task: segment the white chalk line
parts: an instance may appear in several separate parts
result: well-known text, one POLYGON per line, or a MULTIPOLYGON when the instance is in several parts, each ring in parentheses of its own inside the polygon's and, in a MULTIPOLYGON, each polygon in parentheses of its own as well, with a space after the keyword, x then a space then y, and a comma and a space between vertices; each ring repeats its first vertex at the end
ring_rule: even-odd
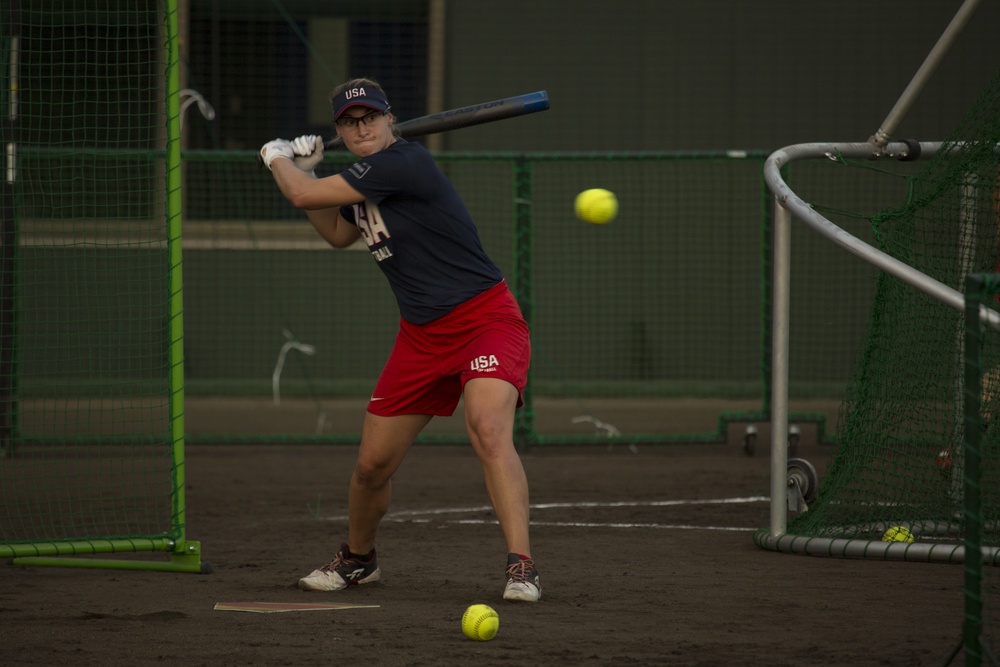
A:
MULTIPOLYGON (((531 510, 566 509, 621 508, 632 507, 660 507, 706 505, 745 504, 771 501, 768 496, 751 496, 745 497, 693 500, 589 502, 538 503, 530 505, 531 510)), ((439 522, 462 525, 476 525, 497 524, 496 519, 478 519, 460 518, 444 520, 424 517, 440 517, 446 515, 492 512, 493 508, 487 504, 479 506, 409 510, 388 513, 382 521, 405 523, 426 523, 439 522)), ((655 529, 685 530, 734 531, 752 532, 758 528, 677 524, 668 524, 641 522, 543 521, 532 519, 529 525, 544 527, 655 529)), ((348 521, 347 515, 324 517, 329 521, 348 521)))

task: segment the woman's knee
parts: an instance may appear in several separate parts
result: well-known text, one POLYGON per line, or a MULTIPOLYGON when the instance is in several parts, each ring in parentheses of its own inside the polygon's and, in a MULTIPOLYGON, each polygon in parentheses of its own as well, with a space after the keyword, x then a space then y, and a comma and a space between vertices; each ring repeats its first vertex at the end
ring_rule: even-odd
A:
POLYGON ((512 439, 513 427, 509 420, 499 417, 494 413, 485 412, 470 416, 467 420, 467 427, 470 436, 484 443, 493 443, 504 442, 512 439))
POLYGON ((357 459, 354 471, 354 477, 356 481, 366 487, 377 488, 382 486, 390 480, 394 473, 396 468, 391 458, 373 456, 361 454, 357 459))

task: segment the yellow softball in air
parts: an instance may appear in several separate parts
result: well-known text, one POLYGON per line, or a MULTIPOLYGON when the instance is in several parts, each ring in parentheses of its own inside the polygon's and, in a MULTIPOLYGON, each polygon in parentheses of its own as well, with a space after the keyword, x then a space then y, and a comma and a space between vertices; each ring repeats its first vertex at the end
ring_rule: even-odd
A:
POLYGON ((614 219, 618 212, 618 201, 616 195, 611 191, 600 188, 592 188, 578 194, 575 200, 574 210, 577 217, 582 220, 594 224, 604 224, 614 219))
POLYGON ((901 526, 894 526, 887 529, 882 536, 882 541, 887 542, 914 542, 915 538, 911 531, 905 527, 901 526))
POLYGON ((476 641, 489 641, 495 637, 499 628, 499 618, 497 612, 489 606, 484 604, 474 604, 469 606, 463 615, 461 624, 463 633, 469 638, 476 641))

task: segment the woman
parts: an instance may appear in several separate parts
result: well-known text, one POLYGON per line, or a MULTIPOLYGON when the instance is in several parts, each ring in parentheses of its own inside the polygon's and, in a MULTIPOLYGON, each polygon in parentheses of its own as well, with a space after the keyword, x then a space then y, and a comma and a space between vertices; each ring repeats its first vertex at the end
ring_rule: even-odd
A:
POLYGON ((335 590, 380 580, 374 545, 378 527, 390 504, 391 480, 415 438, 434 416, 451 416, 463 397, 467 433, 482 466, 486 487, 508 548, 504 600, 537 601, 541 594, 538 572, 530 555, 528 483, 513 441, 515 409, 521 406, 531 352, 528 328, 498 266, 486 255, 468 210, 427 150, 398 136, 385 92, 376 81, 362 78, 343 83, 331 95, 336 132, 357 160, 347 171, 318 180, 312 170, 323 158, 323 138, 311 136, 268 142, 260 152, 285 198, 305 212, 319 234, 334 247, 343 249, 362 237, 393 290, 401 316, 396 341, 368 404, 356 465, 349 486, 349 537, 330 562, 298 581, 305 590, 335 590))

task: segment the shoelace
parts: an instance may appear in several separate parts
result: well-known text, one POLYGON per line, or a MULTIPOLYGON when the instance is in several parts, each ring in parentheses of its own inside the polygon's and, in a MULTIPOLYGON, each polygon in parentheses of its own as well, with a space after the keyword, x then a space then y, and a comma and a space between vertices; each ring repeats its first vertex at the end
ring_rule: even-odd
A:
POLYGON ((534 566, 532 560, 520 560, 519 562, 509 565, 506 570, 508 580, 517 583, 526 583, 534 566))
POLYGON ((345 560, 343 553, 337 552, 335 555, 333 560, 328 564, 322 567, 320 571, 328 572, 336 570, 345 560))
POLYGON ((321 571, 328 572, 336 570, 339 567, 346 562, 353 562, 366 564, 371 561, 366 561, 359 558, 348 558, 343 551, 338 551, 331 562, 321 568, 321 571))

